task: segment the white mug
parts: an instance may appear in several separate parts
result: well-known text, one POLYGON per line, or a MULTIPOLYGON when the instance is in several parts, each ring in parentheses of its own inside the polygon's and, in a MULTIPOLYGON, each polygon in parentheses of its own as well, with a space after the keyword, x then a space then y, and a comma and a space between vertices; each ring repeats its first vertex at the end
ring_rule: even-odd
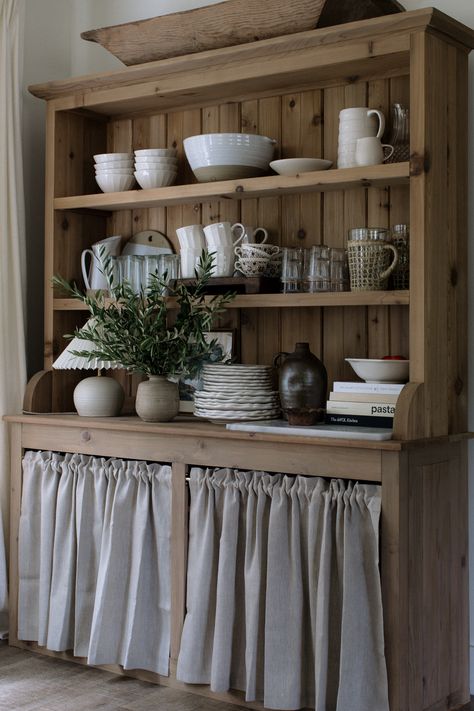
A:
POLYGON ((235 245, 241 240, 241 244, 256 243, 264 244, 268 238, 268 233, 266 229, 262 227, 255 228, 252 226, 237 223, 231 227, 233 234, 240 231, 239 237, 234 244, 235 245), (263 234, 263 239, 259 240, 259 235, 263 234))
POLYGON ((185 248, 180 249, 180 264, 181 278, 195 278, 195 271, 198 270, 199 261, 202 254, 202 249, 185 248))
POLYGON ((176 230, 181 250, 186 249, 193 249, 201 251, 206 247, 206 240, 202 225, 195 224, 181 227, 176 230))
POLYGON ((380 138, 376 137, 366 137, 357 139, 355 156, 356 164, 361 167, 380 164, 391 157, 394 151, 393 146, 386 144, 382 144, 380 138))
POLYGON ((242 239, 245 227, 239 223, 232 225, 228 222, 221 222, 217 223, 213 223, 204 227, 204 231, 206 242, 208 252, 214 255, 214 266, 212 272, 212 276, 232 276, 234 271, 234 246, 242 239), (239 226, 241 229, 241 235, 236 240, 234 233, 239 226))
POLYGON ((106 277, 102 272, 103 268, 103 264, 100 258, 99 253, 101 248, 105 248, 105 255, 116 256, 120 253, 121 239, 121 235, 116 235, 104 239, 94 244, 91 249, 82 250, 81 259, 81 266, 84 283, 87 290, 99 290, 97 289, 107 290, 109 287, 106 277), (86 259, 88 254, 91 258, 91 262, 88 271, 86 265, 86 259))

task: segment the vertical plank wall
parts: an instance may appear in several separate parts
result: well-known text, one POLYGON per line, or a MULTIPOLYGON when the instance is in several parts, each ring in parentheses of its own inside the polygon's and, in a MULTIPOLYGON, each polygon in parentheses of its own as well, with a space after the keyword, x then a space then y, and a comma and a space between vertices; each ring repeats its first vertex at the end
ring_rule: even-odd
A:
MULTIPOLYGON (((179 182, 184 184, 195 181, 184 155, 182 142, 185 137, 199 133, 240 131, 267 135, 277 140, 276 157, 314 156, 328 158, 336 163, 339 113, 342 108, 365 105, 383 110, 390 126, 390 106, 393 101, 409 104, 409 77, 356 83, 244 101, 147 116, 113 119, 107 125, 107 138, 102 150, 127 152, 144 147, 177 146, 179 158, 179 182)), ((398 222, 409 222, 409 187, 377 188, 234 201, 230 200, 113 213, 107 220, 107 234, 121 234, 126 238, 143 229, 158 229, 165 233, 177 249, 176 228, 195 223, 207 224, 224 220, 265 227, 269 233, 269 242, 284 246, 308 247, 319 244, 341 247, 345 245, 348 228, 367 225, 387 227, 398 222)), ((324 308, 249 309, 229 310, 216 327, 236 329, 239 335, 238 357, 244 362, 270 364, 276 352, 292 350, 297 340, 309 341, 312 351, 324 360, 330 380, 353 377, 343 357, 381 357, 387 353, 408 355, 408 307, 330 307, 324 308)), ((87 170, 92 171, 92 154, 84 156, 85 169, 78 178, 77 171, 63 177, 63 184, 56 187, 56 195, 76 194, 90 190, 87 170)), ((84 229, 85 217, 77 216, 86 238, 81 238, 79 252, 98 238, 97 230, 84 229)), ((69 146, 69 137, 58 155, 57 164, 62 165, 69 146)), ((78 247, 67 261, 76 276, 78 247)), ((127 377, 126 387, 131 395, 136 385, 127 377)), ((57 225, 57 238, 64 242, 61 225, 57 225)), ((68 127, 62 134, 68 137, 72 130, 68 127)))

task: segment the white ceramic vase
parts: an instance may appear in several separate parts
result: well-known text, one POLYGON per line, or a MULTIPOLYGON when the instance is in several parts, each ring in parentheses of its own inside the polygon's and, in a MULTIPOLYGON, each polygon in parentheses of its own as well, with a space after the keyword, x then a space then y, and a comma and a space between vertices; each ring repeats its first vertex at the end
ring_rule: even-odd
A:
POLYGON ((124 392, 122 387, 118 381, 111 377, 103 376, 92 376, 81 380, 75 388, 73 396, 74 402, 78 415, 92 417, 109 417, 118 416, 122 407, 124 400, 124 392))
POLYGON ((171 420, 178 414, 179 408, 179 401, 178 384, 170 381, 164 376, 149 376, 148 380, 142 382, 138 385, 135 408, 138 415, 142 420, 149 422, 166 422, 171 420))

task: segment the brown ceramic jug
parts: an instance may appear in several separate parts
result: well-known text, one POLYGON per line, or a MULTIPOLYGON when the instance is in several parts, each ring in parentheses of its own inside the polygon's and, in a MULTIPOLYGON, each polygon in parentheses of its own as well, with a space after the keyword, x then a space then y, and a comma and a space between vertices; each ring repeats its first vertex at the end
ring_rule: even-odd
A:
POLYGON ((323 363, 310 351, 308 343, 297 343, 293 353, 279 353, 274 359, 275 366, 281 362, 279 373, 279 388, 282 409, 290 425, 312 425, 324 419, 327 394, 327 372, 323 363))

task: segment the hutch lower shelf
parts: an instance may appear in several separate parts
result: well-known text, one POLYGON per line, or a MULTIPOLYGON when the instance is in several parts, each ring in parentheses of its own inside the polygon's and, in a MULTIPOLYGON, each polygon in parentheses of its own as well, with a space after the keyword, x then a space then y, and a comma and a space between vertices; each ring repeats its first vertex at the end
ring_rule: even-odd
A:
MULTIPOLYGON (((71 415, 23 416, 10 417, 12 441, 11 578, 11 620, 10 645, 55 655, 32 644, 19 641, 17 635, 18 569, 18 533, 22 483, 22 458, 24 450, 46 450, 170 463, 172 468, 171 619, 170 678, 163 678, 148 672, 131 672, 134 676, 254 708, 263 708, 257 704, 245 704, 240 693, 214 694, 207 687, 182 684, 176 680, 175 671, 185 611, 187 535, 187 471, 191 465, 237 468, 374 482, 381 485, 382 499, 380 563, 384 613, 385 643, 391 711, 446 711, 457 708, 469 700, 468 667, 467 473, 466 465, 467 445, 465 434, 422 441, 365 442, 350 440, 318 439, 295 436, 285 438, 269 435, 227 431, 223 426, 183 419, 168 424, 149 424, 132 417, 92 419, 71 415)), ((61 658, 74 658, 60 652, 61 658)), ((124 673, 119 666, 112 671, 124 673)))

